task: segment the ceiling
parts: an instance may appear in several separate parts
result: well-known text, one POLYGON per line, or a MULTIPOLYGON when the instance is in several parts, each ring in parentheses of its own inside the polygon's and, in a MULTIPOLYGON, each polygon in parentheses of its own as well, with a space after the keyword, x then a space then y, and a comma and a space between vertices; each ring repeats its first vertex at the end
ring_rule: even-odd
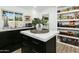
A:
POLYGON ((24 9, 33 9, 34 8, 38 11, 44 10, 52 7, 53 6, 17 6, 24 9))

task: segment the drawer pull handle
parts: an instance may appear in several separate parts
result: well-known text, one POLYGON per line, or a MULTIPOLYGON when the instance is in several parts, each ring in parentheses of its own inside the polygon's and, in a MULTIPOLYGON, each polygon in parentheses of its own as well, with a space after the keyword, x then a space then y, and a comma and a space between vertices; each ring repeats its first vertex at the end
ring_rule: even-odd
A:
POLYGON ((35 44, 38 45, 39 43, 35 41, 31 41, 35 44))

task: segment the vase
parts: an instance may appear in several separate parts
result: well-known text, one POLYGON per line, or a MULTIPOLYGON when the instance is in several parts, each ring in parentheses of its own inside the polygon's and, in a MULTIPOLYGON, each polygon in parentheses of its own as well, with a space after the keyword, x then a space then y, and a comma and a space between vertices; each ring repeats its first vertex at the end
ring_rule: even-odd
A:
POLYGON ((42 31, 43 29, 43 24, 36 24, 36 30, 38 31, 42 31))

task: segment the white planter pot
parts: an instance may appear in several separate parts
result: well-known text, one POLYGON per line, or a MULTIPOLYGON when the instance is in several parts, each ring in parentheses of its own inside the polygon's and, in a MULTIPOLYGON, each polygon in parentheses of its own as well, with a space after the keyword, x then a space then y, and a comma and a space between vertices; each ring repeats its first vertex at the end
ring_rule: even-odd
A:
POLYGON ((37 24, 36 27, 37 32, 38 31, 42 31, 43 29, 43 25, 41 24, 37 24))

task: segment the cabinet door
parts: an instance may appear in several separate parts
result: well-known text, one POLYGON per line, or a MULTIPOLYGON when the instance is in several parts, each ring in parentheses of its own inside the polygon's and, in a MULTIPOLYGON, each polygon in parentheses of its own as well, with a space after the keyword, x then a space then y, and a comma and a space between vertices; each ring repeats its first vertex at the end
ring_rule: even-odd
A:
POLYGON ((46 44, 45 46, 46 43, 38 40, 37 39, 33 39, 32 37, 32 49, 36 51, 37 52, 41 53, 45 52, 46 48, 45 49, 46 44))
POLYGON ((7 38, 6 33, 2 32, 0 34, 0 48, 8 44, 8 42, 9 42, 7 38))
POLYGON ((45 45, 46 43, 33 38, 27 36, 23 36, 23 46, 24 46, 22 50, 27 53, 29 52, 34 53, 42 53, 46 51, 45 48, 46 46, 45 45))
POLYGON ((31 46, 25 42, 23 42, 22 51, 22 53, 32 53, 31 48, 31 46))

